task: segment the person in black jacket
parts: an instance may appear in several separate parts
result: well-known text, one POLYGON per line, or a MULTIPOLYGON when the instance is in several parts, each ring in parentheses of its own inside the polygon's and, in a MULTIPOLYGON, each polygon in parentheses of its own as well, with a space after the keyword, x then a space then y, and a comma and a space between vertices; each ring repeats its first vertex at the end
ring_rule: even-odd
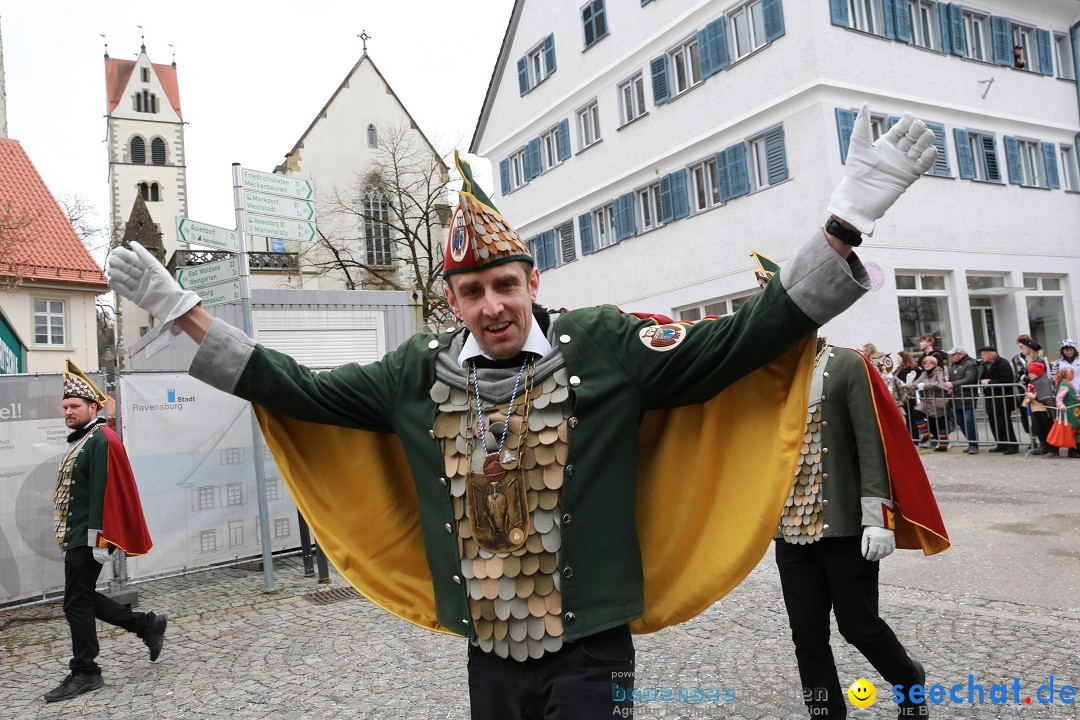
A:
POLYGON ((964 434, 968 442, 968 449, 964 452, 975 455, 979 452, 977 432, 974 414, 978 401, 978 363, 966 353, 965 348, 958 346, 950 350, 952 364, 949 370, 949 379, 944 385, 951 395, 951 412, 956 423, 964 434))
POLYGON ((997 445, 989 451, 1015 455, 1018 451, 1017 439, 1011 425, 1010 415, 1016 406, 1015 390, 1011 387, 1015 379, 1010 363, 998 355, 996 347, 986 346, 980 349, 981 364, 979 370, 979 381, 987 398, 987 412, 990 426, 997 445))

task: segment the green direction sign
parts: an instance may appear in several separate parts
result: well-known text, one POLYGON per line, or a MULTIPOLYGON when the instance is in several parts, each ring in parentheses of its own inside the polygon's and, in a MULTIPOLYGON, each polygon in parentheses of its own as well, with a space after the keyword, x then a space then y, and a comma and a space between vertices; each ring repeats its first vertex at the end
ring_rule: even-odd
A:
POLYGON ((240 237, 237 231, 198 222, 176 215, 177 227, 177 238, 183 242, 212 247, 233 252, 240 252, 240 237))
POLYGON ((176 279, 182 289, 194 289, 229 281, 240 277, 240 267, 238 258, 228 258, 221 261, 177 268, 176 279))
POLYGON ((198 288, 193 291, 199 296, 204 307, 212 307, 218 305, 241 301, 241 284, 239 280, 232 280, 234 281, 198 288))
POLYGON ((244 189, 302 199, 311 199, 313 195, 313 186, 310 181, 282 175, 262 172, 241 168, 241 185, 244 189))
POLYGON ((244 231, 250 234, 274 238, 279 238, 309 242, 314 242, 316 238, 315 222, 303 221, 245 213, 244 218, 244 231))
POLYGON ((287 197, 254 191, 245 190, 241 192, 243 209, 247 212, 293 219, 310 221, 315 219, 315 207, 312 201, 287 197))

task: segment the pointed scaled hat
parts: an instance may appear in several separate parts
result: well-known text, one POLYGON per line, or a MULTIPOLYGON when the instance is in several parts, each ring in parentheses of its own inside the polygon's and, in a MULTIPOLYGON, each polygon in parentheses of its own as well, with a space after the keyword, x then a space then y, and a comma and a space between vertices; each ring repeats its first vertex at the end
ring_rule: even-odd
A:
POLYGON ((473 179, 470 165, 455 152, 454 159, 463 181, 462 188, 459 192, 459 201, 454 213, 445 253, 443 274, 444 278, 457 273, 476 271, 514 261, 524 261, 532 265, 533 259, 526 243, 494 207, 491 201, 473 179))
POLYGON ((85 373, 68 358, 64 375, 64 399, 73 398, 80 398, 97 404, 103 407, 108 398, 85 374, 85 373))

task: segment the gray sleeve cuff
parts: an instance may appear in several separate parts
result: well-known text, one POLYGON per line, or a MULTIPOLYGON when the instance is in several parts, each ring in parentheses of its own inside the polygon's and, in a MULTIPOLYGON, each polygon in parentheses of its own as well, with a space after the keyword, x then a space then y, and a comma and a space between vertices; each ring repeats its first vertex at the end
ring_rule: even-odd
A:
POLYGON ((883 498, 863 497, 861 500, 861 508, 862 514, 861 525, 864 527, 887 527, 884 515, 883 506, 893 509, 895 505, 891 500, 883 498))
POLYGON ((237 328, 215 317, 205 336, 189 368, 190 375, 218 389, 232 394, 237 385, 256 344, 254 340, 237 328))
POLYGON ((818 325, 822 325, 845 310, 870 289, 869 275, 861 261, 848 262, 829 246, 820 228, 812 238, 799 249, 791 262, 780 271, 781 282, 788 294, 799 308, 818 325))

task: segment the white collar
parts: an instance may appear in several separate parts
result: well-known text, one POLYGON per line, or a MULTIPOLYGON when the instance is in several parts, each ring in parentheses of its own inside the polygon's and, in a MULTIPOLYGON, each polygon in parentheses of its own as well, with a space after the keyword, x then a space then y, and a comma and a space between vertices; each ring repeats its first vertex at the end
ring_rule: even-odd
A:
MULTIPOLYGON (((539 358, 543 358, 553 350, 551 345, 539 327, 539 323, 533 317, 530 331, 523 346, 521 351, 535 353, 539 358)), ((482 351, 475 337, 475 333, 470 333, 466 340, 458 357, 458 364, 464 368, 467 362, 477 357, 482 356, 490 360, 495 360, 482 351)))

